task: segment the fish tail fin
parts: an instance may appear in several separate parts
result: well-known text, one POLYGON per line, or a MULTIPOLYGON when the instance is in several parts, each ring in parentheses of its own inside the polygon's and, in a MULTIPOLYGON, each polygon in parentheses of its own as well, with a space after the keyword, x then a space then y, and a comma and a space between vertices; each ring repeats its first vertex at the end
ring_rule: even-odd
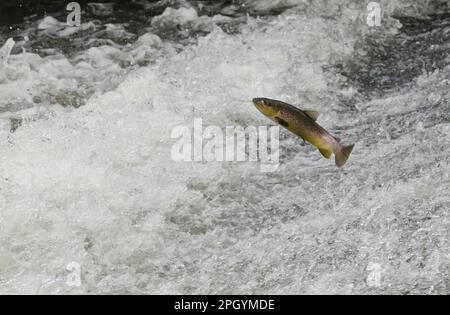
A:
POLYGON ((344 166, 348 159, 355 145, 353 143, 352 145, 346 146, 341 148, 341 149, 336 155, 336 164, 339 168, 340 167, 344 166))

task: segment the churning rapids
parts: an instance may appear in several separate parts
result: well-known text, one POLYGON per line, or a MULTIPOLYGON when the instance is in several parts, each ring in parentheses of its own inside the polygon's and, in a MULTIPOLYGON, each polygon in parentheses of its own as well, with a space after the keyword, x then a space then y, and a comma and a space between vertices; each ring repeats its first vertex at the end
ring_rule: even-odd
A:
POLYGON ((450 294, 450 9, 448 1, 383 0, 381 26, 371 28, 366 21, 368 1, 289 0, 181 1, 136 1, 133 8, 113 3, 89 5, 82 10, 82 26, 73 29, 65 24, 66 11, 31 15, 15 25, 1 25, 0 78, 0 293, 40 293, 260 294, 347 293, 450 294), (202 118, 205 125, 230 126, 267 125, 267 121, 250 102, 255 97, 268 97, 320 111, 319 123, 349 143, 357 143, 348 163, 342 171, 289 133, 281 130, 281 165, 277 172, 262 173, 256 163, 182 163, 171 160, 172 130, 177 125, 191 126, 195 117, 202 118), (68 282, 74 262, 81 267, 80 287, 68 282))

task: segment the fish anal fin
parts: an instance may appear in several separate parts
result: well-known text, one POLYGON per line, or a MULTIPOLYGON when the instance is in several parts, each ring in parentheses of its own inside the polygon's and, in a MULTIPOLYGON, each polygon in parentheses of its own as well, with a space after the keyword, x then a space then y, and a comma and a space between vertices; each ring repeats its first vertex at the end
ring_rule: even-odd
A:
POLYGON ((332 151, 325 149, 319 149, 320 153, 327 159, 330 159, 332 154, 332 151))
POLYGON ((317 120, 320 114, 316 111, 310 110, 305 110, 304 112, 307 116, 315 121, 317 120))

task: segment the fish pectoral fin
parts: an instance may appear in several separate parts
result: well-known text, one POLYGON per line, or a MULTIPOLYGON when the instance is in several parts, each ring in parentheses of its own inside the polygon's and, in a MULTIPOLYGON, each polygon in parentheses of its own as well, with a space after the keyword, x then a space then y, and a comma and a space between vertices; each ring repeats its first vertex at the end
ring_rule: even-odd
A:
POLYGON ((332 154, 332 151, 325 149, 319 149, 320 153, 327 159, 330 159, 332 154))
POLYGON ((317 120, 320 114, 316 111, 310 110, 305 110, 304 113, 309 117, 315 121, 317 120))
POLYGON ((302 144, 300 145, 305 146, 307 145, 307 144, 306 140, 300 137, 302 140, 302 144))
POLYGON ((289 127, 289 123, 286 121, 278 117, 274 117, 274 118, 278 123, 279 124, 284 127, 288 128, 289 127))

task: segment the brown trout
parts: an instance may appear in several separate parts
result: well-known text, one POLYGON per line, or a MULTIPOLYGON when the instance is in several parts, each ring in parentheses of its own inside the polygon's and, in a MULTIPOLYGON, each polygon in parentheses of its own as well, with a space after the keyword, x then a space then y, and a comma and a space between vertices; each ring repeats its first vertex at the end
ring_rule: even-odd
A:
POLYGON ((330 159, 333 153, 335 156, 335 162, 338 167, 342 167, 347 161, 355 145, 342 146, 340 139, 332 135, 316 122, 319 112, 308 110, 302 110, 291 105, 280 101, 264 98, 256 98, 252 101, 259 111, 269 118, 282 126, 312 145, 316 147, 325 158, 330 159))

